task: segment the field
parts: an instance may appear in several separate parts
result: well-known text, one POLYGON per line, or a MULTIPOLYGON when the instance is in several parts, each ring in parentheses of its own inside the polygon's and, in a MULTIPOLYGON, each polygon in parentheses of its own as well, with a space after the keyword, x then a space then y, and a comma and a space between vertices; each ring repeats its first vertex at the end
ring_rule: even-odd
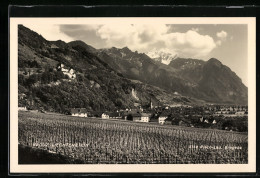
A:
POLYGON ((21 164, 80 164, 85 163, 81 160, 77 159, 73 159, 70 157, 59 154, 53 153, 51 153, 46 150, 35 148, 29 146, 25 146, 20 144, 19 146, 18 144, 18 152, 19 156, 18 163, 21 164))
POLYGON ((18 128, 18 134, 19 144, 38 149, 45 150, 51 153, 61 155, 72 159, 81 160, 83 164, 248 164, 248 138, 247 133, 240 133, 217 130, 179 127, 177 126, 162 126, 153 124, 141 123, 137 123, 129 121, 117 121, 105 120, 94 118, 80 118, 68 116, 41 113, 25 112, 19 111, 18 128))

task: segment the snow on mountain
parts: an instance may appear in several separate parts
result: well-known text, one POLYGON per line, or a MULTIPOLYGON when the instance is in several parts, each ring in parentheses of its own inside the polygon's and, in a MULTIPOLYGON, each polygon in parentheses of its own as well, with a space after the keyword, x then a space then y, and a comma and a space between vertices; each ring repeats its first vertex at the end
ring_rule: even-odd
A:
POLYGON ((151 51, 145 54, 148 56, 152 59, 156 61, 160 62, 167 65, 170 64, 171 61, 177 58, 177 54, 172 54, 171 52, 163 50, 159 51, 151 51))

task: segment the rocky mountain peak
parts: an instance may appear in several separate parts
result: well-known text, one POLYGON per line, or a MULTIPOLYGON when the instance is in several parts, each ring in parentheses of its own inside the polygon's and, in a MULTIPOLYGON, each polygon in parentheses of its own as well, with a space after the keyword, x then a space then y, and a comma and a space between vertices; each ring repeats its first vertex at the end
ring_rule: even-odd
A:
POLYGON ((79 46, 93 53, 96 52, 96 49, 93 47, 87 44, 83 41, 79 40, 74 40, 76 41, 72 41, 68 43, 71 47, 79 46))
POLYGON ((132 52, 128 47, 125 47, 121 49, 122 51, 127 53, 132 52))
POLYGON ((165 51, 152 51, 145 54, 150 57, 152 59, 156 61, 160 62, 164 64, 169 65, 171 61, 177 58, 177 54, 173 54, 169 52, 165 51))

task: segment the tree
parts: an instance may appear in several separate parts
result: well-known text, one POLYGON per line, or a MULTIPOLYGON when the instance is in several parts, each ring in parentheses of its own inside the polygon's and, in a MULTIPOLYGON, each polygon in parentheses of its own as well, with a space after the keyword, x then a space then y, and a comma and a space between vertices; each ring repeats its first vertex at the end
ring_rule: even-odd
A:
POLYGON ((18 83, 22 85, 24 84, 25 80, 24 76, 21 74, 19 74, 18 77, 18 83))
POLYGON ((132 114, 128 114, 127 116, 127 120, 133 120, 133 118, 132 114))
POLYGON ((77 81, 79 82, 83 82, 84 81, 84 77, 81 75, 77 75, 77 81))
POLYGON ((38 75, 34 74, 32 74, 26 81, 26 86, 32 87, 31 86, 38 81, 38 75))
POLYGON ((121 99, 117 98, 115 102, 115 106, 118 106, 116 107, 121 108, 123 104, 121 99))

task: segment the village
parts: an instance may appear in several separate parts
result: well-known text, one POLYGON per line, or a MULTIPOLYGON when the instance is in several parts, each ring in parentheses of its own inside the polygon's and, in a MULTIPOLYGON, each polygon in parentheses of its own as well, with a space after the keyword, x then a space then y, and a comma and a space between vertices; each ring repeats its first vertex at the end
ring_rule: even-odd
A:
MULTIPOLYGON (((122 120, 135 122, 148 123, 163 125, 174 125, 187 127, 210 128, 232 131, 239 131, 243 132, 247 131, 248 115, 248 106, 222 105, 208 105, 200 106, 178 105, 174 107, 166 106, 154 106, 151 99, 148 104, 142 107, 140 105, 134 108, 119 109, 113 112, 111 111, 91 111, 85 108, 71 108, 69 113, 66 114, 73 116, 73 117, 98 118, 109 120, 122 120)), ((26 111, 28 110, 25 106, 19 106, 18 110, 26 111)), ((46 111, 39 109, 39 112, 45 113, 46 111)), ((19 95, 19 99, 21 97, 23 98, 24 96, 19 95)))
POLYGON ((220 105, 196 106, 189 106, 171 107, 167 106, 161 107, 155 106, 155 108, 150 100, 149 108, 143 109, 142 107, 131 109, 124 109, 118 110, 114 112, 101 112, 103 111, 96 112, 92 111, 88 111, 84 108, 71 108, 71 115, 75 117, 85 117, 98 118, 110 120, 123 120, 135 122, 152 123, 156 123, 162 125, 175 125, 189 127, 214 128, 231 131, 246 131, 247 127, 248 108, 247 106, 230 106, 220 105), (232 124, 233 121, 237 124, 232 124))

